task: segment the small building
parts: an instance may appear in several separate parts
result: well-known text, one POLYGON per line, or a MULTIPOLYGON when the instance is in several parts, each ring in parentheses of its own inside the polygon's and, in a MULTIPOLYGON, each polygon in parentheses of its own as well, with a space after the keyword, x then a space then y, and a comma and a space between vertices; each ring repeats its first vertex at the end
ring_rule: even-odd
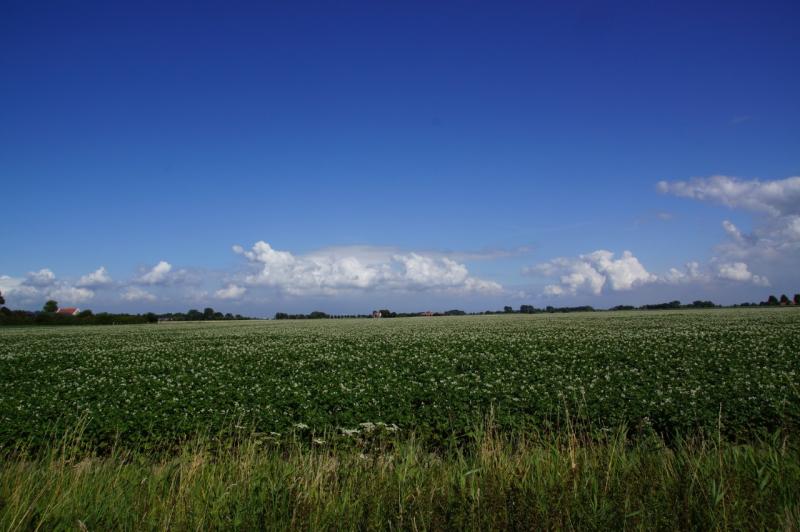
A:
POLYGON ((377 310, 372 312, 372 318, 381 318, 382 316, 382 312, 377 310))
POLYGON ((59 315, 74 316, 78 314, 80 310, 76 307, 62 307, 64 308, 59 308, 56 313, 57 314, 59 315))

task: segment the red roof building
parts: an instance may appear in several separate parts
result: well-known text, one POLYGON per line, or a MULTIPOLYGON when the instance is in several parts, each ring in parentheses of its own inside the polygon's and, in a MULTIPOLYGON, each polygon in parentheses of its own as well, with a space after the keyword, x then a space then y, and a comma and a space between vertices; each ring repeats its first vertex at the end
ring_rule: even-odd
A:
POLYGON ((56 313, 60 315, 66 315, 73 316, 78 314, 80 310, 76 307, 65 307, 63 308, 59 308, 56 313))

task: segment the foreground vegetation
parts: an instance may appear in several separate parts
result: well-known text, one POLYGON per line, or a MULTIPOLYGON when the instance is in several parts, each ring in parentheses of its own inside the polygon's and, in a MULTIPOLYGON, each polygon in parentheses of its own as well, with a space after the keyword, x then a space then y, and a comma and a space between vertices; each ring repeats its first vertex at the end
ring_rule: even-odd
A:
POLYGON ((800 310, 782 309, 624 312, 596 314, 258 322, 217 322, 74 328, 8 328, 0 331, 0 529, 222 528, 583 529, 800 529, 800 310))
POLYGON ((466 445, 434 452, 412 439, 363 439, 341 447, 331 441, 309 446, 294 438, 276 442, 254 433, 238 438, 198 437, 182 444, 176 453, 154 454, 115 448, 101 457, 88 450, 79 430, 51 444, 46 452, 28 456, 20 450, 0 461, 0 529, 177 529, 312 529, 316 530, 413 529, 488 529, 643 529, 652 530, 773 529, 796 530, 800 527, 800 446, 777 433, 739 445, 716 438, 678 439, 669 445, 653 434, 631 440, 624 430, 596 433, 593 438, 566 430, 561 435, 509 434, 476 430, 466 445))

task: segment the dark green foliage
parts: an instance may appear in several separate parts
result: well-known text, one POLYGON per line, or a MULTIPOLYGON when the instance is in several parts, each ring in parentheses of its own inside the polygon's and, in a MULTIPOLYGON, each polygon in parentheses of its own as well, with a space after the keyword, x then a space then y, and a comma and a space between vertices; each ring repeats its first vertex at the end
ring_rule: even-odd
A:
POLYGON ((137 315, 101 313, 95 314, 90 310, 84 310, 75 316, 41 312, 37 313, 25 311, 11 311, 6 308, 6 312, 0 312, 0 325, 14 326, 43 325, 51 326, 56 325, 60 326, 87 325, 124 325, 150 323, 158 322, 158 318, 155 314, 137 315))
POLYGON ((655 304, 649 304, 641 306, 640 309, 645 310, 659 310, 680 309, 681 305, 680 301, 675 300, 667 303, 655 304))
POLYGON ((800 367, 800 314, 794 307, 774 309, 523 315, 428 319, 223 322, 207 326, 167 324, 151 327, 87 329, 0 329, 0 444, 24 437, 41 439, 52 423, 70 423, 83 414, 91 416, 85 435, 105 445, 116 438, 143 446, 179 440, 208 425, 217 429, 238 418, 262 430, 283 433, 299 422, 319 431, 358 427, 360 423, 383 421, 414 432, 433 446, 443 445, 453 432, 464 434, 493 408, 500 430, 526 430, 560 426, 567 411, 577 426, 613 427, 623 423, 671 434, 716 431, 721 420, 723 434, 744 439, 753 431, 800 426, 800 390, 796 385, 800 367))
POLYGON ((48 313, 55 313, 58 309, 58 303, 54 300, 49 300, 44 304, 43 308, 43 312, 48 313))

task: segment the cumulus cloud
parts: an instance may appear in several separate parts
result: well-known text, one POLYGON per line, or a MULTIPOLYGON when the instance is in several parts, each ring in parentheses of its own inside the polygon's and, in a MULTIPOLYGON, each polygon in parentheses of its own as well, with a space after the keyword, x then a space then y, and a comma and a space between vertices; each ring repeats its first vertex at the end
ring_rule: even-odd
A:
POLYGON ((215 296, 220 299, 237 299, 243 296, 246 292, 246 288, 235 284, 229 284, 224 288, 220 289, 215 292, 215 296))
POLYGON ((64 284, 48 292, 47 295, 48 299, 53 299, 58 301, 62 306, 80 303, 90 300, 94 297, 94 292, 86 288, 80 288, 64 284))
POLYGON ((661 280, 669 284, 679 284, 701 282, 709 282, 713 277, 704 271, 699 262, 695 261, 686 262, 683 271, 676 268, 670 268, 667 273, 661 276, 661 280))
POLYGON ((80 287, 95 288, 108 285, 112 283, 112 280, 105 267, 102 266, 94 271, 81 277, 76 285, 76 286, 80 287))
POLYGON ((2 275, 0 278, 0 292, 2 292, 7 299, 11 297, 22 299, 26 299, 38 295, 39 290, 35 287, 25 284, 25 279, 21 278, 16 278, 6 275, 2 275))
POLYGON ((44 268, 34 272, 28 272, 24 283, 29 286, 38 287, 44 287, 49 286, 55 283, 56 276, 50 269, 44 268))
POLYGON ((246 258, 258 270, 244 279, 248 284, 270 286, 292 295, 332 295, 343 291, 372 290, 414 291, 425 290, 442 290, 460 293, 499 293, 503 288, 497 283, 472 277, 465 265, 447 257, 411 252, 393 252, 387 248, 339 248, 319 251, 301 256, 272 248, 268 243, 259 240, 249 251, 239 246, 234 246, 233 250, 246 258))
POLYGON ((148 271, 140 276, 137 281, 140 283, 152 285, 163 284, 169 279, 169 275, 172 269, 172 264, 162 260, 148 271))
POLYGON ((751 273, 747 264, 743 262, 736 262, 732 263, 723 263, 718 265, 717 269, 719 278, 740 282, 751 282, 759 286, 769 286, 769 280, 765 277, 751 273))
POLYGON ((19 302, 34 302, 35 300, 54 299, 63 304, 75 304, 84 302, 93 298, 95 294, 91 289, 84 287, 76 287, 66 281, 57 279, 54 273, 50 269, 44 268, 34 272, 30 272, 23 278, 14 278, 6 275, 0 276, 0 289, 7 297, 12 297, 19 302))
POLYGON ((136 287, 129 287, 121 294, 121 298, 126 301, 132 302, 143 301, 147 301, 151 302, 157 300, 156 296, 149 292, 140 288, 136 287))
POLYGON ((696 261, 687 262, 683 269, 671 268, 665 273, 659 275, 649 272, 631 252, 626 251, 617 259, 611 251, 600 250, 575 258, 558 258, 529 268, 524 272, 549 277, 557 277, 559 282, 545 285, 543 293, 547 296, 575 295, 582 292, 600 296, 606 287, 613 291, 629 290, 641 286, 654 283, 675 285, 694 283, 730 282, 751 283, 760 286, 769 286, 769 280, 765 276, 752 273, 745 262, 722 262, 716 257, 705 267, 696 261))
POLYGON ((576 258, 557 258, 528 269, 527 272, 552 277, 558 277, 559 283, 546 285, 544 291, 545 295, 574 295, 581 291, 588 291, 595 295, 600 295, 606 286, 615 291, 629 290, 637 286, 657 281, 658 277, 648 272, 638 259, 629 251, 624 251, 621 257, 615 259, 613 252, 605 250, 598 250, 588 254, 581 255, 576 258))

